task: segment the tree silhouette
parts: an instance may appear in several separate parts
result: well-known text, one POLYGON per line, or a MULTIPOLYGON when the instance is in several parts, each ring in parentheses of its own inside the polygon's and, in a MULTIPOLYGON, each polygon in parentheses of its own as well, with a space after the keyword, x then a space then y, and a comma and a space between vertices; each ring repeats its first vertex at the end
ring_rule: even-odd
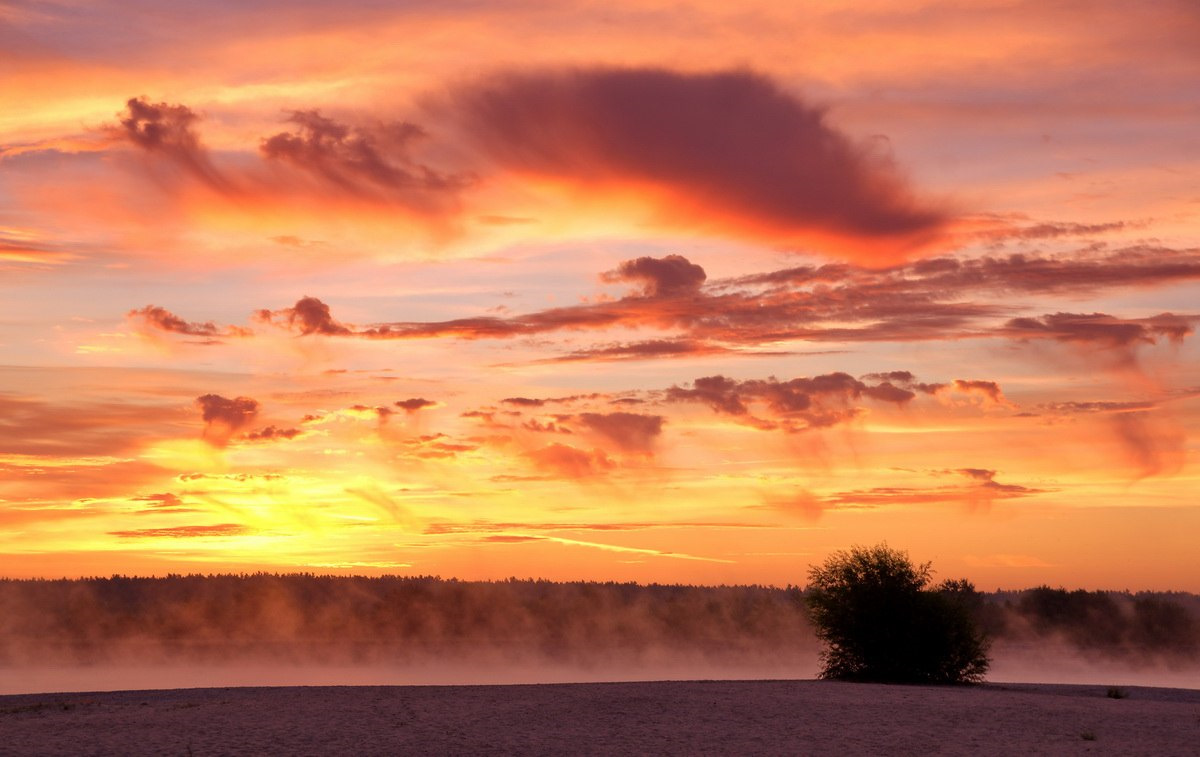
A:
POLYGON ((979 596, 968 580, 952 580, 930 588, 931 574, 930 563, 914 565, 906 554, 883 545, 867 548, 857 547, 835 553, 821 565, 811 568, 807 605, 819 639, 823 642, 821 678, 896 683, 968 683, 981 681, 989 665, 987 643, 972 617, 972 606, 979 596))

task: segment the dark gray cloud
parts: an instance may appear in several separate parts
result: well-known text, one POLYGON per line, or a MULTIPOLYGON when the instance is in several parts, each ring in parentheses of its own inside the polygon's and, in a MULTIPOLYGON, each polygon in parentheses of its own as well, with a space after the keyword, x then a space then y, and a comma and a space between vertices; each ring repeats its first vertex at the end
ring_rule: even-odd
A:
POLYGON ((153 103, 141 96, 127 100, 125 111, 120 114, 119 126, 110 128, 111 132, 123 137, 134 145, 152 154, 162 155, 194 177, 213 188, 223 192, 232 191, 232 184, 213 165, 195 130, 199 116, 185 105, 162 103, 153 103))
MULTIPOLYGON (((1046 340, 1127 349, 1161 340, 1181 341, 1193 332, 1197 316, 1165 313, 1148 318, 1127 319, 1103 313, 1026 315, 1013 294, 1084 294, 1105 289, 1181 284, 1200 278, 1200 250, 1159 252, 1145 247, 1097 256, 1092 251, 1062 257, 938 258, 889 269, 867 269, 846 265, 804 266, 719 281, 701 280, 703 269, 679 255, 627 260, 605 275, 639 283, 639 288, 625 297, 506 316, 485 315, 444 321, 394 321, 355 327, 339 322, 321 300, 307 296, 288 309, 258 311, 256 318, 304 335, 313 334, 389 340, 448 338, 470 340, 515 338, 560 333, 642 329, 668 333, 638 342, 604 342, 567 351, 546 361, 607 361, 728 354, 761 355, 760 347, 788 342, 926 341, 998 336, 1018 340, 1046 340)), ((914 389, 898 379, 889 382, 900 389, 914 389)), ((208 324, 185 324, 181 328, 204 329, 208 324)))
POLYGON ((647 256, 622 262, 615 270, 602 275, 603 281, 616 282, 622 281, 642 284, 641 294, 648 297, 675 296, 694 294, 698 292, 708 277, 702 267, 689 261, 683 256, 672 254, 659 259, 647 256))
POLYGON ((426 408, 437 406, 437 402, 423 398, 409 398, 394 403, 395 406, 400 408, 410 414, 426 408))
POLYGON ((196 403, 201 409, 205 424, 204 439, 217 446, 224 446, 228 443, 233 434, 253 422, 260 408, 258 401, 248 397, 238 397, 231 399, 215 394, 207 394, 197 398, 196 403))
POLYGON ((160 332, 200 338, 199 344, 215 345, 223 343, 222 339, 229 337, 248 337, 253 335, 253 331, 245 327, 226 325, 219 325, 212 321, 198 322, 188 321, 162 307, 147 304, 144 308, 130 310, 125 317, 143 330, 149 332, 160 332))
POLYGON ((1006 335, 1022 339, 1050 339, 1063 342, 1090 343, 1116 348, 1133 346, 1139 343, 1154 344, 1162 337, 1178 343, 1194 332, 1195 316, 1181 316, 1169 313, 1138 319, 1124 319, 1102 313, 1081 314, 1060 312, 1035 318, 1024 317, 1008 320, 1003 331, 1006 335))
POLYGON ((916 396, 915 392, 898 387, 888 382, 872 385, 856 379, 845 373, 838 372, 807 378, 799 378, 783 381, 774 378, 739 381, 720 375, 697 378, 690 386, 673 386, 666 390, 665 399, 670 402, 698 402, 706 405, 716 412, 733 416, 750 425, 764 429, 779 428, 791 432, 827 427, 850 421, 861 414, 862 409, 854 403, 863 398, 899 405, 905 405, 916 396))
POLYGON ((256 312, 255 317, 258 320, 291 329, 302 335, 318 334, 322 335, 343 336, 354 334, 351 328, 334 320, 328 305, 317 298, 306 296, 296 302, 293 306, 274 311, 264 309, 256 312))
POLYGON ((457 205, 458 194, 474 181, 470 175, 442 172, 418 161, 413 154, 414 144, 428 137, 424 127, 405 121, 345 124, 324 116, 318 110, 298 110, 290 113, 287 120, 295 127, 294 131, 278 133, 263 140, 260 147, 262 155, 269 161, 281 162, 306 173, 333 190, 364 198, 398 202, 412 209, 441 214, 457 205))
MULTIPOLYGON (((681 225, 714 225, 772 235, 778 239, 795 238, 816 230, 864 239, 933 234, 945 220, 940 211, 915 199, 890 158, 868 143, 858 144, 825 122, 824 112, 763 75, 744 70, 688 74, 659 68, 582 68, 566 70, 498 74, 456 89, 448 98, 449 110, 489 158, 508 170, 533 173, 600 187, 621 183, 654 185, 666 198, 662 212, 681 225)), ((880 244, 874 253, 862 252, 864 258, 887 259, 880 244)))

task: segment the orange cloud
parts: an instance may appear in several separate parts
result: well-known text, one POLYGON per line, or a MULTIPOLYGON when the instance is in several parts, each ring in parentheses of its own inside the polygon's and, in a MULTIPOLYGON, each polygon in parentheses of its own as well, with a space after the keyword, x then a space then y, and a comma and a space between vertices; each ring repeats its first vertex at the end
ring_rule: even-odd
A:
POLYGON ((962 393, 979 395, 994 404, 1000 405, 1008 404, 1000 387, 996 382, 985 380, 971 380, 955 379, 949 386, 941 391, 950 390, 962 393))
POLYGON ((974 512, 985 512, 995 501, 1025 497, 1042 494, 1048 490, 995 481, 997 471, 978 468, 961 468, 950 471, 933 471, 934 475, 953 474, 969 479, 967 485, 915 486, 884 486, 835 492, 825 496, 819 496, 804 490, 785 495, 772 494, 767 497, 765 508, 798 515, 807 520, 817 520, 828 510, 866 510, 880 508, 952 503, 961 503, 974 512))
POLYGON ((81 402, 76 399, 64 399, 57 402, 0 393, 0 454, 47 455, 66 459, 97 456, 123 456, 135 452, 146 440, 162 432, 161 425, 180 420, 180 412, 172 406, 149 405, 126 402, 81 402))
POLYGON ((602 450, 594 449, 589 452, 564 444, 555 443, 544 447, 526 452, 525 456, 531 461, 536 469, 556 477, 575 479, 591 478, 614 468, 615 464, 602 450))
POLYGON ((180 497, 173 493, 165 492, 130 498, 132 502, 145 503, 143 508, 135 513, 141 515, 149 515, 167 513, 187 513, 200 512, 197 508, 189 507, 180 497))
POLYGON ((214 525, 200 525, 113 531, 108 534, 125 539, 188 538, 231 537, 248 534, 252 531, 244 526, 233 523, 225 523, 214 525))
POLYGON ((753 357, 776 357, 793 353, 786 351, 772 351, 756 350, 752 352, 724 346, 709 342, 690 339, 655 339, 636 342, 599 344, 539 361, 545 363, 563 363, 581 361, 616 361, 664 358, 679 358, 735 354, 753 357))
POLYGON ((222 344, 220 337, 248 337, 254 335, 252 330, 237 326, 220 326, 211 321, 203 322, 190 322, 159 306, 148 305, 140 309, 130 310, 125 316, 145 333, 162 332, 203 338, 200 344, 211 345, 222 344))
POLYGON ((1139 477, 1176 473, 1182 468, 1186 458, 1187 433, 1178 423, 1149 412, 1119 412, 1111 415, 1109 421, 1128 463, 1137 471, 1139 477))
POLYGON ((47 264, 57 265, 69 262, 79 257, 78 252, 72 251, 62 246, 41 241, 26 234, 13 234, 0 227, 0 263, 47 264))
POLYGON ((613 442, 623 451, 646 453, 650 453, 657 438, 661 435, 664 418, 658 415, 646 415, 624 412, 611 413, 583 413, 576 417, 578 422, 586 428, 613 442))

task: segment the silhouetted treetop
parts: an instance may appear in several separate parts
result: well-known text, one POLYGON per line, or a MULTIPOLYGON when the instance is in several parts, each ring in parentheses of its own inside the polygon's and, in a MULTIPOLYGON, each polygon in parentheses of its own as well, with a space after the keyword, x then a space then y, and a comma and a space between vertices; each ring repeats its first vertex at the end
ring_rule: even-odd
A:
POLYGON ((832 555, 822 564, 811 568, 807 605, 819 639, 824 643, 821 677, 845 680, 908 683, 964 683, 981 681, 990 661, 986 655, 987 643, 975 622, 971 609, 981 600, 969 581, 955 579, 930 589, 931 564, 913 564, 906 554, 883 545, 868 548, 856 547, 832 555))

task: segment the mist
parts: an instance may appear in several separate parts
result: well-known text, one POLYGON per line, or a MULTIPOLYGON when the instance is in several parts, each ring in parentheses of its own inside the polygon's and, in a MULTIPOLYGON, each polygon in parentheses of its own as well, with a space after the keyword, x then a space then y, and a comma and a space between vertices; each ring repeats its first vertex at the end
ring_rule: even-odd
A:
MULTIPOLYGON (((524 580, 472 582, 426 577, 377 577, 253 574, 148 578, 114 577, 71 580, 0 580, 0 693, 232 686, 539 683, 627 680, 813 678, 819 669, 820 646, 804 611, 803 590, 797 587, 652 585, 524 580)), ((990 680, 1193 686, 1200 680, 1200 596, 1068 591, 1045 588, 975 595, 976 618, 993 640, 990 680)))

